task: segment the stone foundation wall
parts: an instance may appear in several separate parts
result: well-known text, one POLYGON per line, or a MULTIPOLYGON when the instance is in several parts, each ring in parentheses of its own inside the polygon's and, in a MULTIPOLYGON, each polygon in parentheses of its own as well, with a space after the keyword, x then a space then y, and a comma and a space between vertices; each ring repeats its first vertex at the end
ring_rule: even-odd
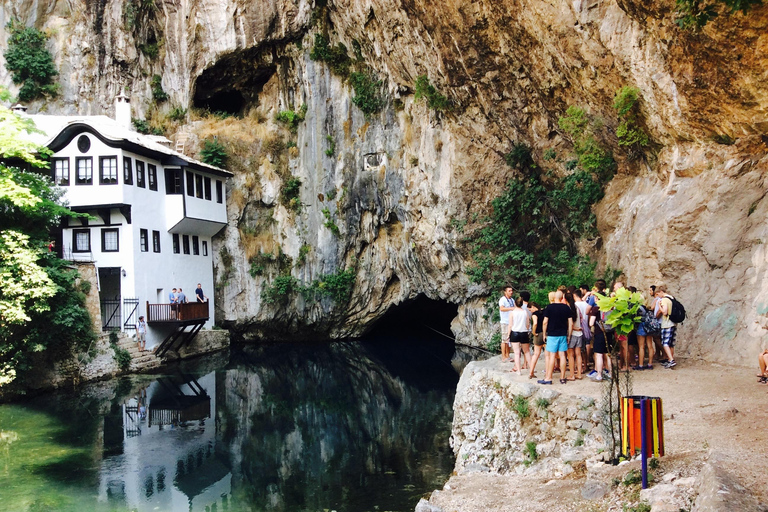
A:
POLYGON ((457 458, 455 468, 457 474, 480 471, 485 472, 528 474, 547 474, 557 478, 574 472, 573 464, 585 460, 606 448, 606 439, 601 422, 602 415, 594 398, 564 394, 546 386, 517 381, 510 371, 493 369, 498 362, 494 359, 470 363, 463 372, 456 393, 451 443, 457 458), (530 441, 536 444, 536 459, 532 460, 527 445, 530 441))

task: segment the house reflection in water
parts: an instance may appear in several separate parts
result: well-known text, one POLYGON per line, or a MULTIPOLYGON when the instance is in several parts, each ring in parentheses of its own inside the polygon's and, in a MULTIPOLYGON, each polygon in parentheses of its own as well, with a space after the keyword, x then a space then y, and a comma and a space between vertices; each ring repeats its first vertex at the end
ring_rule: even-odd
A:
POLYGON ((104 457, 102 464, 99 499, 113 506, 144 511, 154 510, 194 512, 227 508, 231 495, 231 477, 225 447, 217 451, 218 428, 216 418, 216 376, 214 371, 197 379, 189 375, 179 374, 160 378, 144 389, 139 390, 117 410, 105 417, 104 434, 104 457))

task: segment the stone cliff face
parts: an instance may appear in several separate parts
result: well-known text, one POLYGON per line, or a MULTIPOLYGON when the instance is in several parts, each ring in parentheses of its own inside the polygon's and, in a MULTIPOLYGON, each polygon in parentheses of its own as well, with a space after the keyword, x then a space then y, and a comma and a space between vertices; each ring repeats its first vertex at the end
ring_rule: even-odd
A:
MULTIPOLYGON (((109 109, 116 90, 129 85, 137 116, 152 110, 150 77, 160 74, 171 105, 231 108, 247 115, 218 123, 220 139, 239 151, 229 204, 230 223, 217 249, 227 248, 218 261, 220 317, 254 335, 275 338, 359 335, 391 306, 422 294, 461 305, 453 332, 464 342, 485 344, 489 330, 481 308, 486 289, 470 283, 464 272, 470 260, 459 225, 483 215, 513 173, 502 158, 515 141, 530 145, 539 159, 547 148, 566 155, 572 147, 556 123, 568 105, 584 105, 605 123, 606 142, 614 147, 620 169, 596 210, 600 237, 586 250, 601 262, 624 270, 627 281, 641 289, 664 280, 686 305, 690 315, 680 332, 680 349, 690 354, 748 362, 756 349, 766 344, 768 281, 765 239, 768 114, 768 6, 756 8, 747 15, 721 16, 698 34, 677 29, 673 1, 606 0, 557 3, 526 1, 433 2, 426 0, 330 0, 325 8, 305 1, 206 0, 139 2, 3 1, 0 22, 13 16, 51 31, 62 87, 60 98, 43 105, 48 112, 100 113, 109 109), (367 117, 352 103, 352 89, 325 64, 308 58, 315 34, 322 31, 351 50, 359 45, 359 56, 383 80, 387 101, 381 113, 367 117), (324 297, 289 295, 283 303, 266 304, 259 292, 282 271, 305 283, 353 266, 357 273, 349 305, 324 297), (642 119, 654 144, 644 160, 629 160, 616 144, 612 97, 623 84, 640 88, 642 119), (415 77, 425 74, 456 106, 449 114, 435 113, 413 97, 415 77), (273 120, 278 110, 299 110, 304 103, 308 108, 295 136, 273 120), (280 200, 280 189, 292 174, 301 181, 298 210, 280 200), (248 274, 253 262, 265 261, 264 268, 248 274), (286 150, 278 140, 297 145, 286 150)), ((201 138, 208 133, 200 123, 189 128, 201 138)), ((11 82, 3 68, 0 81, 11 82)))

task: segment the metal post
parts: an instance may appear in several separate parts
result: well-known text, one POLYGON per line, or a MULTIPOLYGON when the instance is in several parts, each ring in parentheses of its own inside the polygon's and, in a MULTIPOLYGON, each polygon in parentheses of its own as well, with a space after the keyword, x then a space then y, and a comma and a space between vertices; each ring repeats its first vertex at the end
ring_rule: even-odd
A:
POLYGON ((642 489, 648 489, 647 461, 647 448, 648 444, 646 423, 647 419, 646 408, 647 399, 640 399, 641 417, 641 449, 642 471, 642 489))

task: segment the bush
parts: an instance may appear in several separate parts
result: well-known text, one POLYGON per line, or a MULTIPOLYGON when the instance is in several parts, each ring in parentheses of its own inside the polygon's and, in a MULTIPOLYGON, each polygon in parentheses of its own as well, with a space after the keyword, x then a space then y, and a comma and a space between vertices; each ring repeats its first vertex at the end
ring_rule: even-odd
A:
POLYGON ((300 204, 299 198, 300 188, 302 183, 300 179, 296 177, 292 177, 285 181, 281 188, 280 197, 281 203, 290 209, 297 210, 300 208, 300 204))
POLYGON ((307 244, 303 244, 300 248, 299 250, 299 254, 297 259, 297 263, 301 265, 305 264, 306 259, 307 254, 308 255, 311 250, 311 246, 307 244))
POLYGON ((169 112, 167 116, 170 120, 178 122, 182 122, 186 120, 186 115, 187 117, 188 110, 179 106, 177 106, 172 108, 169 112))
POLYGON ((486 349, 491 352, 496 353, 500 353, 501 341, 501 332, 496 332, 491 336, 491 340, 486 344, 486 349))
POLYGON ((530 412, 528 400, 524 396, 520 395, 516 395, 512 407, 515 411, 520 419, 522 420, 530 416, 530 412))
POLYGON ((440 94, 438 90, 431 84, 427 75, 420 75, 417 79, 415 85, 415 97, 417 100, 423 98, 427 99, 427 104, 429 108, 439 111, 447 110, 449 106, 449 102, 446 96, 440 94))
POLYGON ((331 298, 337 304, 345 304, 349 301, 356 278, 356 272, 353 267, 348 269, 331 274, 324 275, 313 281, 311 285, 302 291, 305 297, 309 298, 314 295, 326 296, 331 298))
POLYGON ((307 105, 304 103, 298 111, 289 110, 281 111, 276 115, 276 120, 286 125, 292 133, 296 133, 298 129, 298 124, 305 119, 305 117, 307 110, 307 105))
POLYGON ((379 92, 382 86, 382 82, 376 79, 372 72, 352 72, 349 77, 349 82, 356 93, 352 100, 353 102, 366 116, 380 112, 384 105, 384 101, 379 92))
POLYGON ((299 288, 297 279, 289 275, 282 275, 275 278, 275 280, 268 286, 262 289, 261 296, 262 300, 267 304, 278 304, 285 303, 290 295, 296 292, 299 288))
POLYGON ((162 86, 162 76, 155 74, 152 78, 150 83, 152 92, 153 99, 159 103, 166 101, 168 98, 168 94, 164 90, 162 86))
POLYGON ((505 156, 505 160, 508 165, 513 168, 520 168, 535 167, 530 149, 525 143, 515 143, 511 151, 505 156))
MULTIPOLYGON (((129 370, 132 360, 130 353, 126 350, 120 347, 113 342, 111 342, 111 347, 114 353, 113 357, 121 371, 125 371, 129 370)), ((110 334, 110 340, 113 338, 110 334)))
POLYGON ((335 152, 335 142, 334 138, 330 135, 326 135, 326 139, 329 144, 329 148, 325 150, 325 155, 332 158, 335 152))
POLYGON ((277 159, 285 150, 287 146, 281 136, 275 134, 268 137, 263 141, 262 150, 268 154, 273 159, 277 159))
POLYGON ((593 174, 601 180, 610 180, 615 170, 615 162, 610 151, 604 148, 596 139, 594 133, 598 125, 597 122, 592 121, 584 109, 571 105, 567 110, 565 115, 559 119, 559 127, 567 132, 572 139, 579 166, 583 170, 593 174))
POLYGON ((340 236, 340 230, 334 221, 328 208, 323 208, 321 211, 325 219, 324 226, 330 230, 335 236, 340 236))
POLYGON ((315 41, 310 53, 310 59, 314 61, 319 61, 327 63, 335 74, 345 78, 349 75, 349 70, 351 61, 347 53, 347 48, 343 43, 339 43, 335 46, 331 46, 328 39, 323 35, 319 33, 315 35, 315 41))
POLYGON ((8 48, 4 53, 6 64, 6 69, 11 72, 13 83, 21 86, 18 95, 19 101, 26 102, 45 96, 55 96, 58 91, 58 85, 54 80, 58 73, 55 68, 52 56, 46 47, 48 37, 34 27, 26 27, 17 20, 10 20, 6 26, 9 34, 8 43, 8 48))
POLYGON ((201 150, 201 158, 204 163, 222 168, 227 164, 228 154, 224 145, 219 142, 217 138, 207 139, 203 142, 203 147, 201 150))
POLYGON ((677 16, 675 23, 682 29, 691 30, 695 31, 701 29, 714 18, 718 16, 716 5, 719 4, 725 6, 728 10, 728 14, 733 14, 739 11, 746 15, 751 8, 763 5, 763 0, 718 0, 714 3, 710 3, 699 0, 676 0, 677 16))
POLYGON ((150 134, 150 127, 147 121, 137 118, 132 118, 132 124, 136 131, 142 134, 150 134))
POLYGON ((639 103, 639 98, 640 92, 637 88, 625 86, 620 89, 615 96, 613 106, 616 111, 620 121, 616 131, 619 145, 630 147, 630 149, 636 152, 640 151, 642 147, 648 146, 650 142, 649 137, 639 125, 639 118, 640 114, 639 103))
POLYGON ((538 455, 536 447, 536 443, 532 441, 526 442, 526 446, 525 450, 528 457, 529 461, 533 462, 538 459, 538 455))

